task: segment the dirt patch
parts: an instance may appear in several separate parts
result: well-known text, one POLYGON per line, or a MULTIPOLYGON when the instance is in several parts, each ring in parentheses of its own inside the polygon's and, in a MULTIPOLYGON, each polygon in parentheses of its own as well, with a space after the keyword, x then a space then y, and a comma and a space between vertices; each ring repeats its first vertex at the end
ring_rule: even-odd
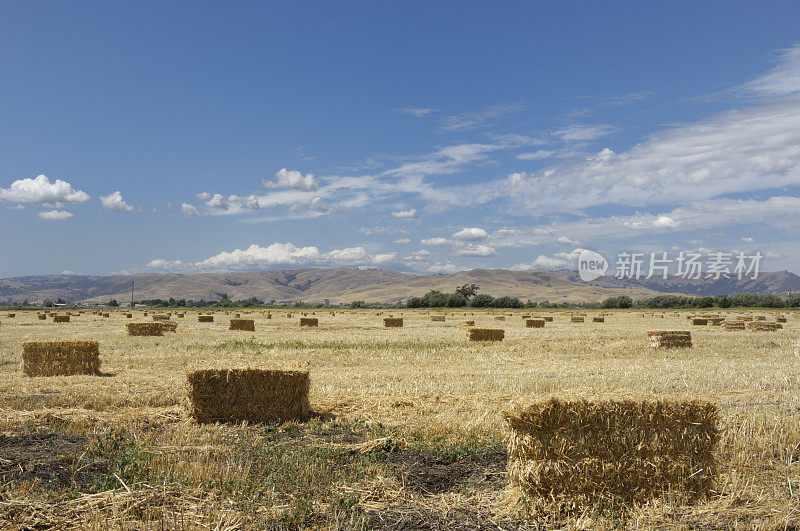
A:
POLYGON ((451 463, 442 460, 430 454, 404 451, 387 453, 387 462, 394 467, 406 486, 414 488, 426 494, 438 494, 467 487, 496 490, 502 490, 505 484, 505 475, 507 456, 504 451, 495 451, 484 457, 473 456, 451 463))
POLYGON ((37 481, 40 485, 54 489, 64 489, 73 487, 88 488, 101 476, 108 474, 107 462, 86 454, 87 437, 54 433, 36 433, 16 436, 0 436, 0 483, 10 482, 37 481))

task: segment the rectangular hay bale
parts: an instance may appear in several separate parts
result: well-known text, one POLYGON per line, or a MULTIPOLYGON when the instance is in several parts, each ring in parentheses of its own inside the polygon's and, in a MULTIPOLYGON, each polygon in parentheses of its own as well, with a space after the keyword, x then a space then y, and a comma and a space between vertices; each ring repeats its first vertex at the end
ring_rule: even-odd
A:
POLYGON ((503 341, 505 331, 501 329, 477 328, 469 328, 467 331, 468 341, 503 341))
POLYGON ((647 334, 650 339, 652 348, 688 348, 692 347, 692 343, 691 332, 687 331, 648 331, 647 334))
POLYGON ((213 315, 198 315, 198 322, 208 323, 214 321, 214 319, 213 315))
POLYGON ((250 319, 240 319, 231 319, 229 325, 229 330, 251 331, 255 331, 255 327, 254 320, 250 319))
POLYGON ((127 336, 162 336, 164 331, 162 323, 154 322, 146 322, 142 323, 126 323, 127 336))
POLYGON ((100 365, 99 354, 99 343, 95 341, 51 341, 49 342, 29 342, 23 343, 22 364, 23 373, 27 376, 54 376, 61 375, 98 374, 100 365))
POLYGON ((396 318, 398 317, 388 317, 383 319, 384 327, 403 327, 404 321, 402 317, 396 318))
POLYGON ((528 319, 526 320, 525 321, 525 326, 529 328, 541 328, 545 327, 546 320, 542 319, 528 319))
POLYGON ((318 325, 318 318, 302 317, 301 317, 299 323, 301 327, 309 326, 310 327, 317 327, 318 325))

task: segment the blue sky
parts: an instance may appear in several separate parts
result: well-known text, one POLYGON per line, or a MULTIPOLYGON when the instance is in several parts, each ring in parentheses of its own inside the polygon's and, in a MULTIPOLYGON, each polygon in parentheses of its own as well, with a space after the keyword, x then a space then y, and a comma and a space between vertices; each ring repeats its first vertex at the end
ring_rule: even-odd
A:
POLYGON ((587 247, 611 256, 622 250, 764 253, 763 269, 800 271, 800 35, 798 2, 671 2, 655 7, 639 3, 403 2, 284 3, 116 2, 7 2, 0 5, 0 242, 0 276, 70 272, 77 273, 239 271, 302 267, 378 267, 421 273, 492 267, 523 269, 573 267, 577 251, 587 247))

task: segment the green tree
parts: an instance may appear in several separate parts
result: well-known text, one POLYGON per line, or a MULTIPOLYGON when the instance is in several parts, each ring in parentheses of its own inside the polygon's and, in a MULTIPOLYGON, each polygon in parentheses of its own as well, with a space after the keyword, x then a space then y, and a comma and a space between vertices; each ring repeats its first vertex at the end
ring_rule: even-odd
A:
POLYGON ((470 299, 476 295, 478 290, 480 289, 479 286, 473 283, 474 284, 465 284, 455 289, 455 293, 463 295, 466 299, 470 299))

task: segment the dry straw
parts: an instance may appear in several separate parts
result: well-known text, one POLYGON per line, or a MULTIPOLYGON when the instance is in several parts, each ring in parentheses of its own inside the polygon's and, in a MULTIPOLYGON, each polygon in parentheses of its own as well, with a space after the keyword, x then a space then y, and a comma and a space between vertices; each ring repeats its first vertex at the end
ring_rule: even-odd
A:
POLYGON ((688 348, 692 347, 691 331, 648 331, 647 334, 650 339, 651 346, 655 348, 688 348))
POLYGON ((433 315, 435 316, 431 316, 430 320, 433 321, 440 322, 444 322, 445 320, 445 316, 441 315, 433 315))
POLYGON ((53 315, 53 322, 56 323, 66 323, 70 322, 70 316, 68 315, 53 315))
POLYGON ((468 341, 502 341, 505 333, 503 329, 475 328, 469 328, 467 331, 468 341))
POLYGON ((304 419, 309 416, 309 373, 305 371, 288 371, 247 368, 209 369, 194 370, 187 373, 186 388, 189 414, 199 422, 232 421, 271 422, 304 419))
POLYGON ((753 321, 747 323, 747 329, 751 331, 765 331, 767 332, 776 331, 783 328, 782 324, 778 323, 769 322, 761 321, 753 321))
POLYGON ((528 319, 526 320, 525 321, 525 326, 529 328, 541 328, 545 327, 546 320, 542 319, 528 319))
POLYGON ((570 318, 570 322, 575 323, 584 323, 585 320, 584 317, 576 316, 574 316, 570 318))
POLYGON ((745 321, 728 321, 723 323, 724 329, 727 331, 734 331, 745 330, 745 321))
POLYGON ((145 323, 127 323, 126 325, 127 335, 132 336, 162 336, 164 330, 160 323, 152 322, 147 322, 145 323))
POLYGON ((708 324, 708 319, 706 318, 692 318, 691 320, 691 324, 697 326, 703 326, 708 324))
POLYGON ((255 331, 255 327, 254 320, 250 319, 231 319, 229 325, 229 330, 251 331, 255 331))
POLYGON ((601 323, 605 322, 605 321, 604 317, 594 317, 593 316, 592 321, 597 323, 601 323))
POLYGON ((388 317, 383 319, 384 327, 403 327, 404 321, 402 317, 396 318, 398 317, 388 317))
POLYGON ((308 326, 313 327, 317 327, 318 325, 318 318, 302 317, 301 317, 299 323, 301 327, 308 326))
POLYGON ((700 400, 666 397, 628 397, 608 395, 589 400, 578 397, 554 397, 536 402, 528 407, 504 414, 510 433, 508 440, 508 471, 510 498, 519 502, 523 511, 534 513, 541 511, 575 513, 616 503, 642 502, 669 491, 682 495, 688 502, 711 494, 717 478, 717 467, 714 453, 718 438, 718 411, 715 404, 700 400))
POLYGON ((92 374, 98 374, 100 365, 99 354, 99 343, 95 341, 54 341, 52 342, 33 342, 23 343, 22 364, 23 373, 27 376, 46 376, 92 374))
POLYGON ((161 321, 157 323, 159 325, 163 332, 176 332, 178 324, 175 322, 171 321, 167 321, 165 322, 161 321))
POLYGON ((212 322, 215 320, 214 319, 213 315, 198 315, 198 322, 212 322))

